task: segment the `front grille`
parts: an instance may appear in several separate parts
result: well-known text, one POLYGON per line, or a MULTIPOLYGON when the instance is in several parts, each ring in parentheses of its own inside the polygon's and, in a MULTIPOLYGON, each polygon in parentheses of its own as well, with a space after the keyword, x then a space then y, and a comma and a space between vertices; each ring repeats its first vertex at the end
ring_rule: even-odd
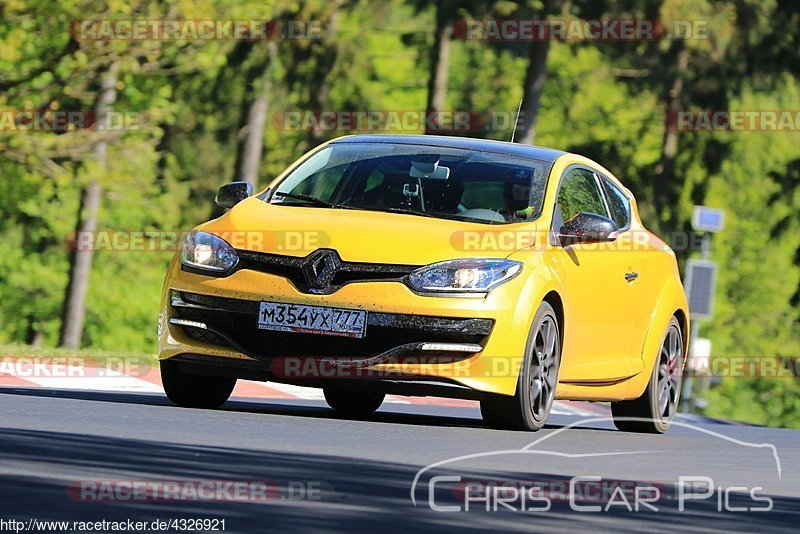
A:
POLYGON ((341 260, 336 253, 335 266, 332 270, 330 278, 325 280, 323 285, 316 285, 313 274, 309 272, 309 266, 315 254, 327 249, 321 249, 304 257, 297 257, 237 250, 239 261, 236 270, 247 269, 267 273, 286 278, 299 290, 307 293, 328 294, 337 290, 346 284, 353 282, 382 281, 401 281, 404 277, 419 267, 410 265, 350 262, 341 260))
POLYGON ((206 323, 210 328, 220 333, 189 326, 181 326, 188 337, 202 342, 234 348, 256 358, 265 359, 282 356, 359 358, 375 356, 404 344, 419 342, 472 343, 483 344, 492 329, 493 323, 492 319, 467 319, 368 312, 365 338, 360 339, 323 335, 261 330, 257 327, 259 302, 218 297, 173 291, 172 306, 178 318, 206 323))

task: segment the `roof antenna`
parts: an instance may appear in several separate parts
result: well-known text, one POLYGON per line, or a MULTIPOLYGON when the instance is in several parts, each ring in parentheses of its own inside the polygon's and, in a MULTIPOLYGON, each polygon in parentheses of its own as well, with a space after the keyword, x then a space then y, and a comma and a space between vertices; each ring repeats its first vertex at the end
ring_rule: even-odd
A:
POLYGON ((515 119, 514 127, 512 132, 511 141, 513 144, 515 137, 515 135, 519 119, 523 99, 520 99, 515 119))

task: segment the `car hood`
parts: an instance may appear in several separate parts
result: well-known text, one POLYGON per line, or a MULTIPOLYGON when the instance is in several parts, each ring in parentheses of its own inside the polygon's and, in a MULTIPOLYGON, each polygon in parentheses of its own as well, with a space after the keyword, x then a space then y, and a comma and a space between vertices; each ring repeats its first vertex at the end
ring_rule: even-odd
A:
POLYGON ((199 229, 217 234, 238 249, 302 257, 319 248, 334 248, 345 261, 421 265, 450 259, 479 257, 494 258, 506 257, 526 244, 531 245, 535 229, 533 223, 496 226, 403 214, 344 209, 332 209, 269 204, 255 197, 251 197, 236 206, 223 216, 200 226, 199 229))

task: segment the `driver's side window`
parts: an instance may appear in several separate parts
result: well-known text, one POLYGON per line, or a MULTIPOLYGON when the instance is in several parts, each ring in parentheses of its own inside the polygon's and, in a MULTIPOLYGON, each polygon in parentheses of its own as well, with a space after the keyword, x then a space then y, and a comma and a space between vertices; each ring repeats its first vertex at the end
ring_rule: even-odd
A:
POLYGON ((562 221, 567 221, 577 214, 583 212, 592 213, 606 217, 608 216, 602 194, 598 188, 597 181, 593 173, 587 169, 579 168, 573 168, 564 175, 558 194, 557 202, 562 221))

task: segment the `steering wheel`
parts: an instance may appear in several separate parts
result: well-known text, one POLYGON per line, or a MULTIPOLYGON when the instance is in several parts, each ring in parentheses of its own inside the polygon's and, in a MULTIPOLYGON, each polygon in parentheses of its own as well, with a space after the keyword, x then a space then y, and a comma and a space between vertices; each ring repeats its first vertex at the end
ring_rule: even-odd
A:
POLYGON ((495 211, 483 208, 475 208, 462 211, 457 214, 460 217, 482 221, 493 223, 496 222, 500 222, 505 223, 506 221, 505 217, 500 214, 499 211, 495 211))

